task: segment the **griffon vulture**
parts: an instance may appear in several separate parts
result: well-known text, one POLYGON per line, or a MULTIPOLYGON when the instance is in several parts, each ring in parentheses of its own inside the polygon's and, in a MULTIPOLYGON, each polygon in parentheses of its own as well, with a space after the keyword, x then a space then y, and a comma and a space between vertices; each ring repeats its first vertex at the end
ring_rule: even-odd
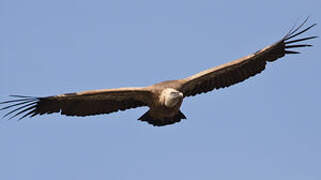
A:
POLYGON ((181 119, 186 119, 185 115, 180 111, 180 107, 185 97, 192 96, 199 94, 208 92, 215 89, 224 88, 240 82, 263 71, 268 62, 272 62, 288 54, 298 54, 299 52, 291 50, 294 48, 307 47, 312 45, 298 43, 316 38, 318 36, 311 36, 297 39, 293 39, 310 29, 317 24, 313 24, 301 31, 302 26, 306 23, 307 19, 297 27, 293 27, 281 40, 254 53, 244 57, 222 65, 214 67, 183 79, 167 81, 144 87, 109 89, 95 90, 44 97, 35 97, 12 95, 16 99, 3 102, 0 104, 7 104, 1 110, 14 108, 3 116, 5 117, 11 115, 11 118, 21 115, 20 119, 37 115, 48 114, 57 112, 69 116, 84 116, 110 113, 137 107, 146 106, 150 108, 147 112, 138 119, 147 122, 155 126, 162 126, 172 124, 181 121, 181 119))

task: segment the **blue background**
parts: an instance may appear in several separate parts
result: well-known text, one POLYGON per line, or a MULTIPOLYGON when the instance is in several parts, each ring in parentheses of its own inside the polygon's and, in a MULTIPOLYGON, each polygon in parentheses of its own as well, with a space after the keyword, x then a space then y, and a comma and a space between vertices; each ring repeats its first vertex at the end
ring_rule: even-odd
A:
MULTIPOLYGON (((181 108, 188 119, 177 124, 158 128, 136 120, 148 108, 140 108, 112 114, 86 117, 68 117, 57 114, 38 116, 18 122, 14 120, 7 121, 3 118, 0 122, 0 180, 27 180, 44 179, 48 180, 127 179, 194 179, 297 180, 321 180, 321 117, 320 112, 321 102, 320 39, 310 41, 315 47, 302 49, 300 55, 290 55, 274 63, 268 65, 264 72, 244 82, 228 88, 186 99, 181 108)), ((0 100, 5 102, 10 94, 45 96, 85 90, 148 85, 165 80, 183 78, 211 67, 225 63, 253 52, 280 39, 294 24, 302 22, 306 16, 311 16, 309 24, 321 22, 321 0, 267 1, 232 1, 228 0, 206 1, 173 1, 167 0, 157 1, 139 0, 135 1, 113 0, 106 1, 100 0, 85 1, 61 0, 50 1, 38 0, 0 0, 0 7, 0 83, 0 100)), ((320 25, 304 35, 321 35, 320 25)))

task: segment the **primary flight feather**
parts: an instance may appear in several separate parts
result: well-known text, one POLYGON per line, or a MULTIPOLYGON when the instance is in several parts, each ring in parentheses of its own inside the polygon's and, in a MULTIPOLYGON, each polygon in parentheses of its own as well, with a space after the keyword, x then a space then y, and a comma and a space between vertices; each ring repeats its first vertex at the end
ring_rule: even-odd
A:
POLYGON ((293 39, 317 25, 313 24, 302 30, 301 29, 308 20, 307 18, 302 24, 295 28, 292 28, 281 40, 254 53, 231 62, 215 67, 209 69, 183 79, 162 82, 150 86, 144 87, 109 89, 95 90, 44 97, 33 97, 16 95, 12 95, 15 99, 0 103, 7 105, 0 110, 12 109, 3 116, 13 118, 21 115, 20 119, 37 115, 48 114, 57 112, 69 116, 84 116, 110 113, 137 107, 146 106, 150 108, 147 112, 138 119, 147 122, 155 126, 161 126, 175 123, 181 121, 181 119, 186 119, 185 115, 180 111, 180 107, 185 97, 192 96, 210 91, 216 89, 227 87, 240 82, 263 71, 268 62, 272 62, 288 54, 296 54, 300 53, 291 49, 311 46, 310 44, 300 43, 318 37, 316 36, 311 36, 297 39, 293 39))

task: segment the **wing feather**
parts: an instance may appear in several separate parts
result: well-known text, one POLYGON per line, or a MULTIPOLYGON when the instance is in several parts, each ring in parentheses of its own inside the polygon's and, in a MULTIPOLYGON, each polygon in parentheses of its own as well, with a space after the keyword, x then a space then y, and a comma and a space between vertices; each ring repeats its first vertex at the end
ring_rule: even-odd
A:
POLYGON ((272 62, 282 57, 287 54, 297 54, 300 52, 289 50, 289 49, 312 46, 309 44, 292 44, 295 43, 300 42, 312 39, 317 38, 317 36, 312 36, 298 39, 290 40, 307 31, 317 24, 314 24, 300 31, 299 31, 307 21, 308 17, 302 24, 297 27, 293 27, 281 40, 254 53, 247 56, 225 64, 203 71, 199 73, 183 79, 183 83, 180 90, 183 92, 184 96, 193 96, 197 94, 204 93, 216 89, 227 87, 232 85, 243 81, 250 77, 262 72, 265 68, 267 62, 272 62))
POLYGON ((17 99, 1 102, 0 105, 3 104, 8 105, 0 109, 1 110, 12 109, 3 116, 5 117, 12 115, 9 119, 22 115, 21 119, 28 117, 32 117, 36 115, 49 114, 59 112, 62 114, 69 116, 83 116, 101 114, 105 114, 127 109, 134 108, 142 106, 150 106, 152 99, 152 92, 145 88, 120 88, 118 89, 110 89, 86 91, 82 92, 65 94, 53 96, 43 97, 35 97, 19 96, 15 95, 11 97, 17 98, 17 99))

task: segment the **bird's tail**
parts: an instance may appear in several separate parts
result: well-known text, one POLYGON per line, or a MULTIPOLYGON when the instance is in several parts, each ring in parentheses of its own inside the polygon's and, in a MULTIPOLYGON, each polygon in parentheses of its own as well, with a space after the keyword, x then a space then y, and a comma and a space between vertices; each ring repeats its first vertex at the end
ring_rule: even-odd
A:
POLYGON ((178 111, 178 113, 171 117, 163 118, 156 118, 152 116, 151 117, 150 111, 147 111, 146 113, 141 116, 138 120, 145 121, 154 126, 163 126, 176 123, 181 121, 181 119, 186 119, 185 115, 180 111, 178 111))

